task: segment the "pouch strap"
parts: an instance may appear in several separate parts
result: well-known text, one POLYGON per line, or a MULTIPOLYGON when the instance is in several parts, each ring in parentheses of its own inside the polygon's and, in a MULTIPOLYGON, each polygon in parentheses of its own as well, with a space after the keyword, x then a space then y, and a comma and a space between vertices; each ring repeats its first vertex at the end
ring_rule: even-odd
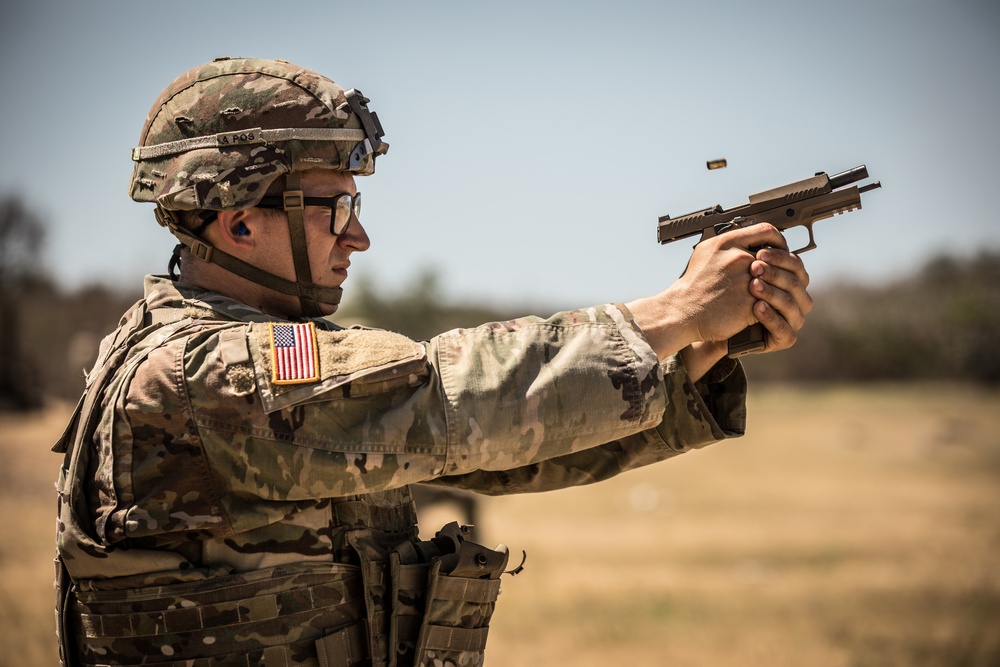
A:
POLYGON ((352 625, 326 636, 316 641, 316 647, 320 667, 349 667, 366 663, 369 657, 367 633, 364 620, 361 620, 352 625))
POLYGON ((436 599, 445 600, 464 601, 481 603, 492 602, 498 597, 500 588, 500 579, 471 579, 463 577, 441 577, 438 581, 435 591, 436 599))
POLYGON ((489 627, 470 629, 431 625, 426 627, 426 638, 422 645, 422 649, 431 650, 460 651, 483 652, 485 649, 489 627))

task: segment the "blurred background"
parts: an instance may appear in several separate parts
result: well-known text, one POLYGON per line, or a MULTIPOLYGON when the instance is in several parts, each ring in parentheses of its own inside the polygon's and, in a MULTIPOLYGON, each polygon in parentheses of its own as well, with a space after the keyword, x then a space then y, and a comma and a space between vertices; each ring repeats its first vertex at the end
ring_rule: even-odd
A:
POLYGON ((792 351, 746 361, 752 384, 750 433, 736 448, 721 447, 594 488, 518 499, 478 500, 480 523, 490 539, 527 542, 535 567, 505 588, 518 622, 500 626, 492 664, 543 664, 573 655, 569 664, 601 664, 628 649, 634 664, 831 664, 1000 665, 1000 587, 991 563, 1000 544, 1000 436, 1000 240, 993 217, 1000 148, 1000 6, 990 0, 794 2, 319 3, 65 2, 41 1, 0 5, 0 389, 1 516, 8 539, 0 547, 0 618, 5 646, 28 644, 12 664, 50 664, 48 578, 51 484, 58 461, 48 453, 102 338, 140 293, 143 274, 164 272, 175 240, 154 222, 151 207, 127 199, 131 152, 151 103, 174 77, 219 55, 284 58, 365 92, 392 146, 373 177, 360 180, 372 249, 354 259, 339 320, 383 326, 423 339, 455 326, 636 298, 665 288, 683 269, 690 243, 656 244, 657 216, 744 203, 749 195, 825 171, 831 174, 863 164, 884 187, 864 195, 864 209, 816 224, 819 249, 805 255, 817 308, 792 351), (640 541, 623 561, 577 559, 579 536, 595 539, 619 529, 640 541), (924 559, 892 580, 870 574, 918 554, 924 559), (574 613, 601 608, 614 618, 582 621, 574 613), (707 171, 706 160, 727 158, 727 169, 707 171), (549 591, 571 569, 581 575, 549 591))

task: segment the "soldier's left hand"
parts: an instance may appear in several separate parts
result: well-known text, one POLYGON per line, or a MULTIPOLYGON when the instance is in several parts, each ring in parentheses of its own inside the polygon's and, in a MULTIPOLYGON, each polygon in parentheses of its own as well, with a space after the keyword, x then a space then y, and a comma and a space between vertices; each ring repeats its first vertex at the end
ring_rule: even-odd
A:
POLYGON ((806 317, 813 307, 813 301, 808 292, 809 276, 801 259, 784 248, 769 247, 758 250, 750 268, 752 279, 749 286, 751 295, 758 299, 753 308, 754 315, 768 331, 766 353, 791 347, 797 341, 797 333, 804 325, 806 317))

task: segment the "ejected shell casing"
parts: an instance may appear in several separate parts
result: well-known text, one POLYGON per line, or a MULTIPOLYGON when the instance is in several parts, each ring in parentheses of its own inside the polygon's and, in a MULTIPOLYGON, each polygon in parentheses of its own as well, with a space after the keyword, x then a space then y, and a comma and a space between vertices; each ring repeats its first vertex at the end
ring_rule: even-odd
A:
POLYGON ((706 163, 709 170, 721 169, 727 167, 727 161, 724 157, 720 159, 710 160, 706 163))

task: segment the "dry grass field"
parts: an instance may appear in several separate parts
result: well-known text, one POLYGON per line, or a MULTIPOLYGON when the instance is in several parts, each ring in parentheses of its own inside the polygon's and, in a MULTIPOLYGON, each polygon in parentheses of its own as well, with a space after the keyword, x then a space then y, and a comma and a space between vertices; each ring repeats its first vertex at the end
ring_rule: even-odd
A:
MULTIPOLYGON (((489 642, 488 665, 608 665, 872 667, 887 666, 996 667, 1000 660, 1000 394, 959 387, 886 387, 817 388, 757 387, 750 400, 750 435, 591 487, 547 494, 484 500, 478 541, 507 543, 513 552, 528 551, 525 572, 505 581, 489 642)), ((53 481, 59 461, 47 448, 59 433, 68 408, 60 406, 30 417, 0 415, 0 513, 4 538, 0 544, 0 665, 47 666, 56 664, 51 605, 53 481)))

